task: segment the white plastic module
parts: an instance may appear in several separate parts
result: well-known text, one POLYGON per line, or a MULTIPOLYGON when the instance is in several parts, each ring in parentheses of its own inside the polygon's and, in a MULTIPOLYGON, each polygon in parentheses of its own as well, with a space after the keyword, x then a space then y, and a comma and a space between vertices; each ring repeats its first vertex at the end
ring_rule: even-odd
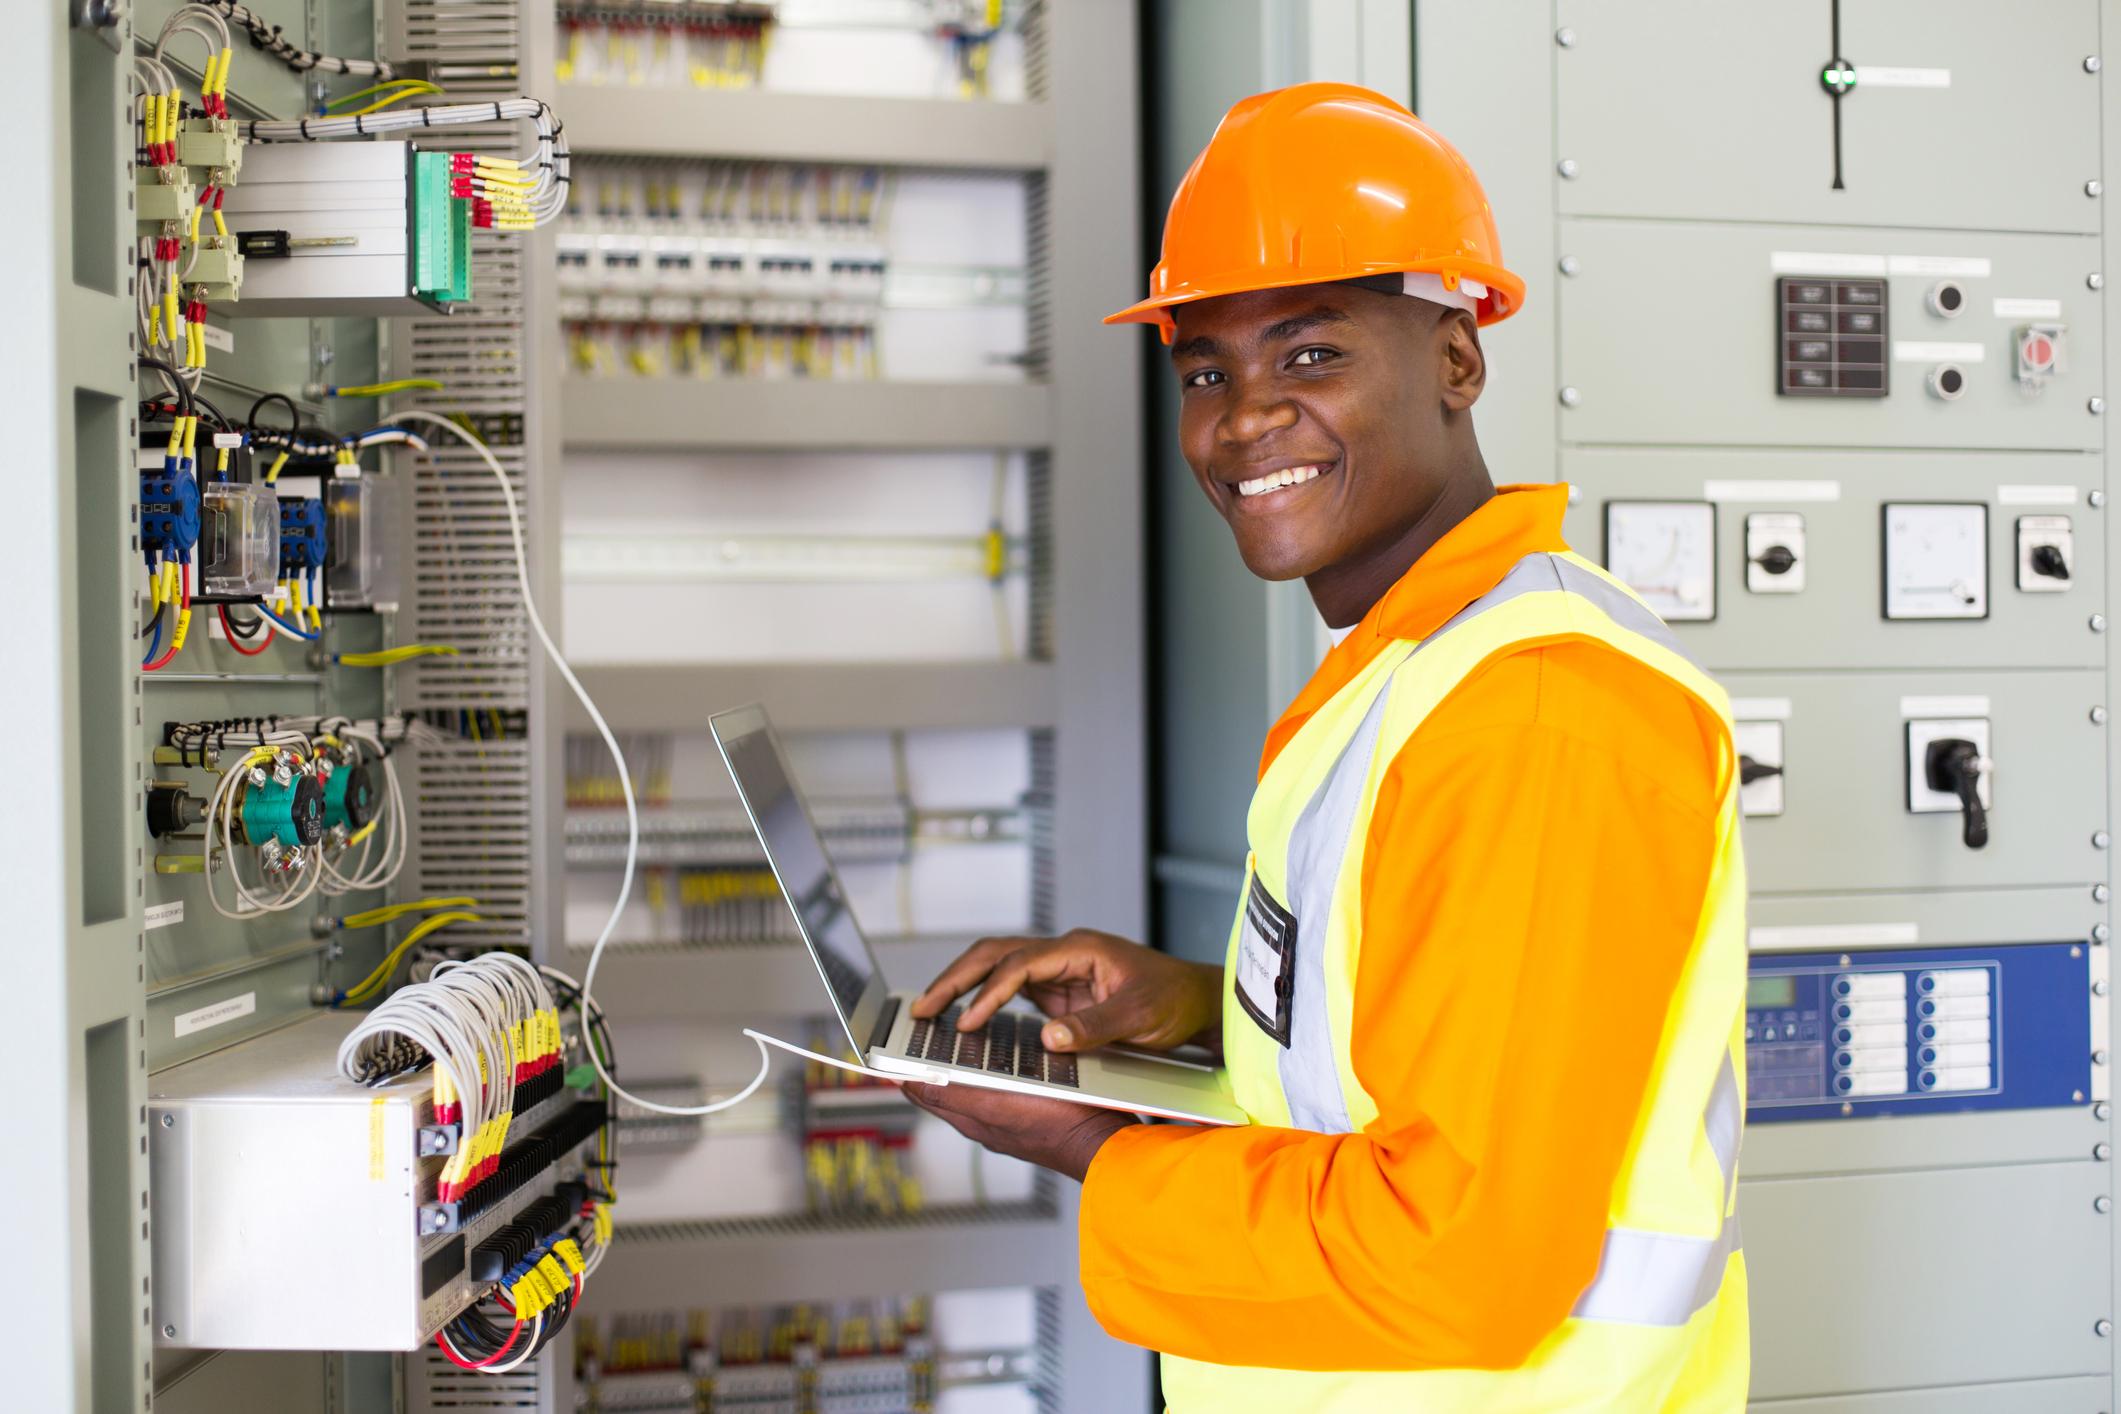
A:
POLYGON ((287 257, 247 259, 240 301, 221 307, 224 313, 249 317, 339 315, 368 318, 433 314, 435 309, 412 295, 412 145, 402 141, 254 144, 248 149, 242 184, 226 192, 223 215, 230 231, 279 230, 296 240, 342 242, 297 247, 287 257))
POLYGON ((256 598, 271 594, 277 580, 280 521, 278 500, 272 488, 262 483, 209 482, 201 488, 202 510, 201 533, 198 551, 201 591, 209 597, 256 598))

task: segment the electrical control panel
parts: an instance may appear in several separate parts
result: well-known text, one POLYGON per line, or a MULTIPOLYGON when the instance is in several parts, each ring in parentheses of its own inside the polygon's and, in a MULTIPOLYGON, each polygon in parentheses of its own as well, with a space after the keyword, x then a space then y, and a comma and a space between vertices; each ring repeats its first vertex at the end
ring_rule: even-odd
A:
POLYGON ((1748 1122, 2080 1105, 2093 1096, 2093 986, 2091 948, 2082 942, 1973 949, 1756 956, 1747 987, 1745 1029, 1748 1122))

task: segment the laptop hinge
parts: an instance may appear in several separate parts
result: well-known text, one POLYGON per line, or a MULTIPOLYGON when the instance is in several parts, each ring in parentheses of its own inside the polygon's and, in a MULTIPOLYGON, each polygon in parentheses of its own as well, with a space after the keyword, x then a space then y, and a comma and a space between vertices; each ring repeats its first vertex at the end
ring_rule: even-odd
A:
POLYGON ((881 1050, 888 1041, 900 1003, 900 998, 888 995, 870 1040, 868 1050, 881 1050))

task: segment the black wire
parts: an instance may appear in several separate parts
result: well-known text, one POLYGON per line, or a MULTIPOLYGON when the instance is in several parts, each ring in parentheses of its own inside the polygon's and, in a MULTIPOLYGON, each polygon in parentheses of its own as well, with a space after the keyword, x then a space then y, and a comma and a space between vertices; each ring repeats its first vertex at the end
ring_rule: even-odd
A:
POLYGON ((213 424, 223 430, 233 430, 234 426, 218 408, 202 394, 193 391, 190 396, 195 405, 205 408, 211 417, 213 424))
POLYGON ((184 415, 189 416, 194 413, 194 394, 174 367, 165 361, 145 355, 139 355, 137 361, 140 365, 160 370, 174 386, 173 391, 182 406, 184 415))
POLYGON ((258 423, 259 412, 269 403, 276 402, 284 404, 290 412, 290 425, 286 431, 291 434, 299 432, 301 423, 299 409, 290 397, 282 393, 270 392, 259 397, 252 405, 246 418, 246 427, 254 434, 263 430, 258 423))
POLYGON ((136 634, 136 640, 147 638, 162 620, 167 608, 166 604, 158 604, 154 614, 146 624, 136 634))
POLYGON ((225 604, 221 608, 225 625, 236 637, 248 640, 257 636, 264 626, 264 619, 254 617, 245 627, 225 604))

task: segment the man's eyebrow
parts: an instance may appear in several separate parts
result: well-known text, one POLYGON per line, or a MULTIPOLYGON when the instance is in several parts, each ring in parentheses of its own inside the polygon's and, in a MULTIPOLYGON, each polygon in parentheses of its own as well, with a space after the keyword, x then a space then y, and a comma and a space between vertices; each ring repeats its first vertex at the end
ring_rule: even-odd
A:
POLYGON ((1225 354, 1224 345, 1210 336, 1197 335, 1174 344, 1169 355, 1175 361, 1194 357, 1211 358, 1225 354))
POLYGON ((1306 312, 1288 317, 1268 327, 1261 336, 1265 342, 1278 342, 1321 327, 1336 325, 1351 325, 1355 322, 1352 316, 1341 310, 1328 306, 1320 306, 1306 312))

